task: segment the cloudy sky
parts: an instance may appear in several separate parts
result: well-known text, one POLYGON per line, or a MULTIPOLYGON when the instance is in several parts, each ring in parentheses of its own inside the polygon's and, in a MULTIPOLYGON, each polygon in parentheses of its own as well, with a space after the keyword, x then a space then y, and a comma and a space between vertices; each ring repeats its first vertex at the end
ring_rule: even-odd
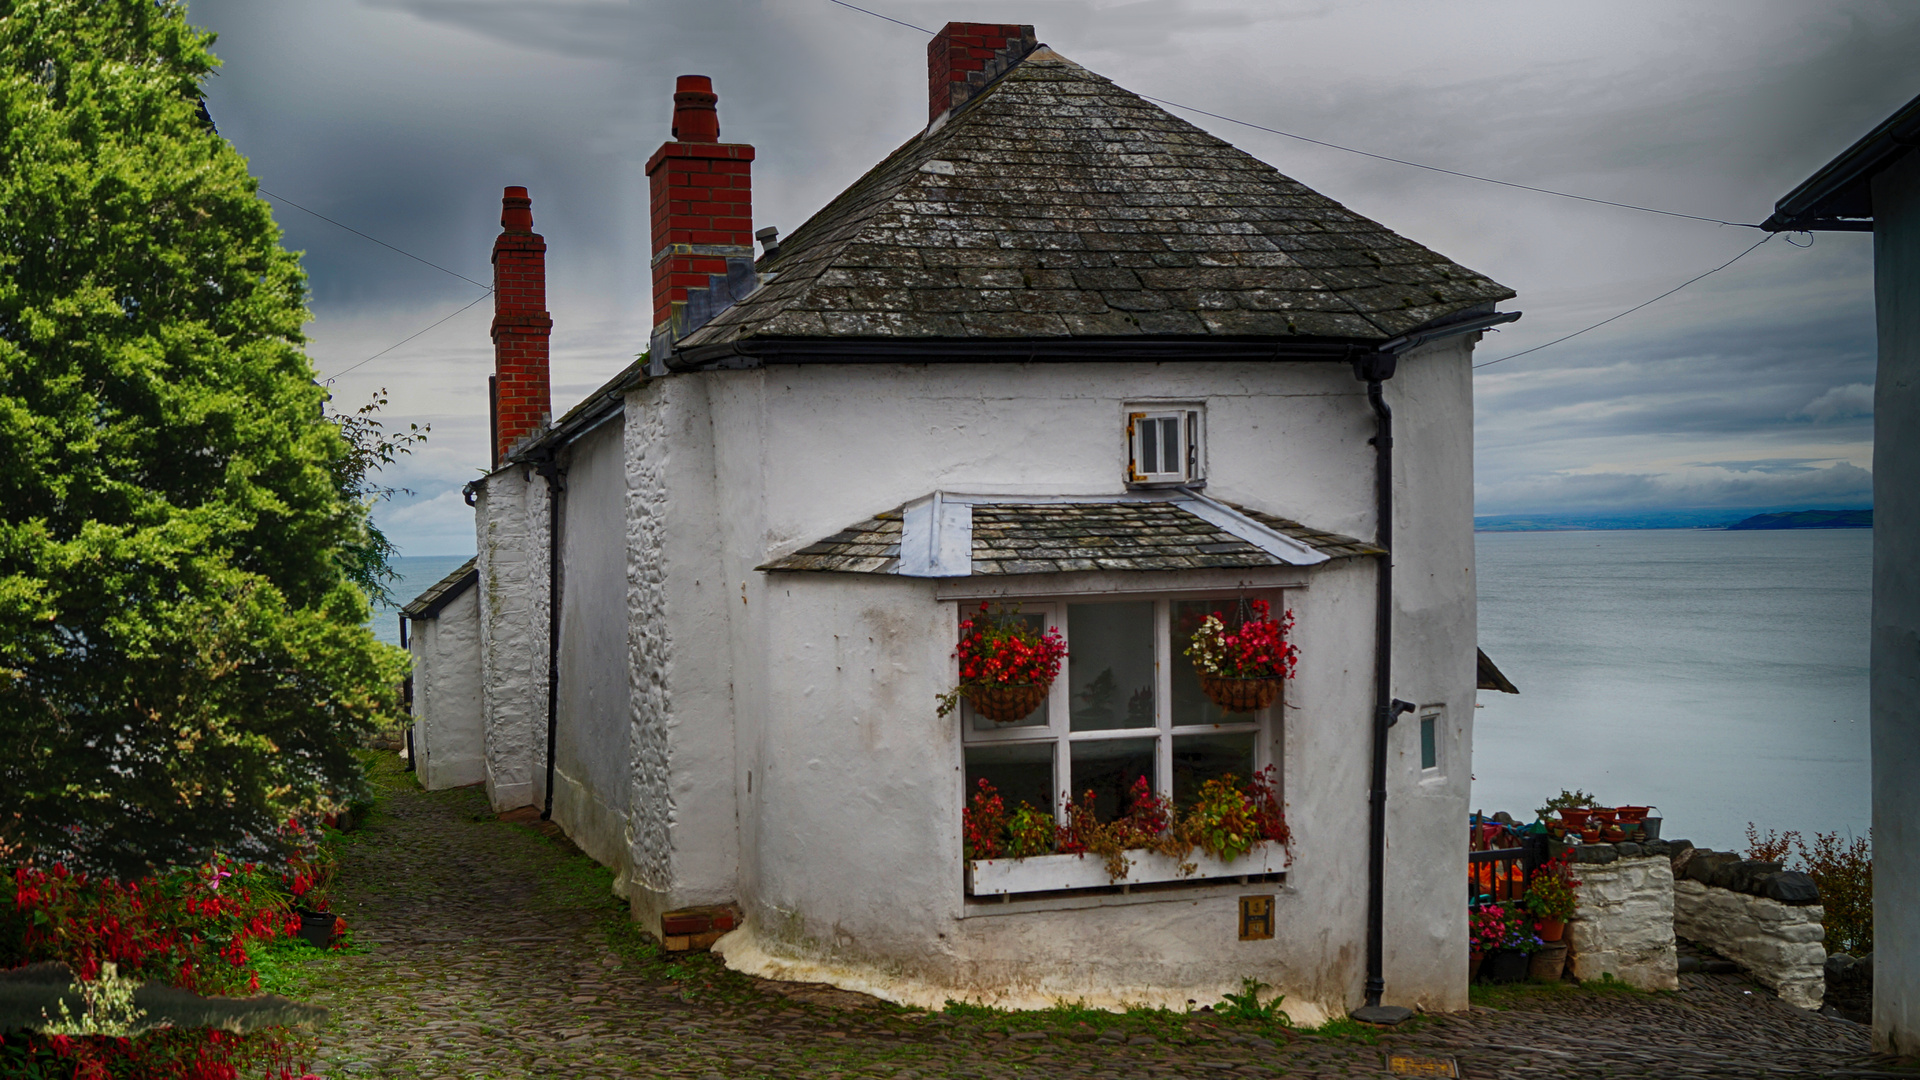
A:
MULTIPOLYGON (((209 108, 267 190, 475 280, 486 281, 502 185, 528 185, 549 250, 556 412, 573 404, 641 351, 650 319, 645 159, 666 137, 674 75, 704 72, 716 81, 724 139, 755 144, 755 221, 788 231, 925 123, 925 35, 822 0, 192 0, 192 20, 219 33, 209 108)), ((1042 41, 1132 90, 1312 138, 1513 181, 1735 222, 1761 221, 1778 198, 1920 90, 1920 5, 1874 2, 1589 3, 1228 0, 996 0, 955 6, 922 0, 867 0, 861 5, 930 28, 952 19, 1033 22, 1042 41)), ((1573 340, 1477 373, 1479 514, 1636 513, 1665 509, 1860 506, 1869 501, 1873 348, 1870 237, 1858 233, 1775 238, 1733 266, 1650 308, 1573 340)), ((1181 114, 1305 183, 1517 290, 1524 319, 1481 343, 1482 362, 1529 349, 1627 309, 1735 256, 1762 233, 1491 186, 1347 154, 1193 113, 1181 114)), ((489 305, 477 288, 282 204, 277 216, 312 277, 311 356, 330 377, 452 314, 445 323, 336 379, 336 399, 349 406, 386 387, 392 419, 432 424, 431 442, 392 476, 418 493, 381 513, 406 555, 470 553, 473 524, 457 490, 485 464, 489 305)))

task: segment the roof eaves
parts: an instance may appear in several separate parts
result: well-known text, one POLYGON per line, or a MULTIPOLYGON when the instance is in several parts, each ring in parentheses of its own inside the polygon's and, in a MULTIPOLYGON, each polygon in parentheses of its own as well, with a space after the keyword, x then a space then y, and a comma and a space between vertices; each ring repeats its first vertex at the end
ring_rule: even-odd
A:
POLYGON ((1872 178, 1920 146, 1920 95, 1916 97, 1778 201, 1774 212, 1760 227, 1770 232, 1795 231, 1871 231, 1873 216, 1870 185, 1872 178))
POLYGON ((646 359, 644 355, 632 363, 571 409, 551 426, 533 438, 513 448, 503 464, 542 460, 549 457, 624 403, 624 393, 647 382, 646 359))
POLYGON ((401 608, 402 615, 414 620, 434 618, 442 610, 467 589, 477 583, 477 556, 474 556, 401 608))

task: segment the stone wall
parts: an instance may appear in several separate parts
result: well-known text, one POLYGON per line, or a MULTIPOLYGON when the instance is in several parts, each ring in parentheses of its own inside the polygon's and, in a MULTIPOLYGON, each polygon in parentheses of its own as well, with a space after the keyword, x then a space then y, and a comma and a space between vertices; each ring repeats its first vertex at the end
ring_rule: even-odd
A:
POLYGON ((1674 917, 1674 883, 1670 860, 1664 856, 1643 857, 1636 845, 1621 845, 1635 850, 1624 858, 1614 845, 1581 845, 1580 861, 1574 866, 1578 911, 1567 929, 1573 974, 1582 980, 1612 977, 1644 990, 1675 990, 1679 987, 1674 917))
POLYGON ((1783 1002, 1807 1009, 1819 1009, 1824 992, 1823 908, 1817 904, 1799 905, 1685 879, 1674 883, 1674 931, 1680 936, 1709 948, 1741 966, 1756 980, 1774 989, 1783 1002))

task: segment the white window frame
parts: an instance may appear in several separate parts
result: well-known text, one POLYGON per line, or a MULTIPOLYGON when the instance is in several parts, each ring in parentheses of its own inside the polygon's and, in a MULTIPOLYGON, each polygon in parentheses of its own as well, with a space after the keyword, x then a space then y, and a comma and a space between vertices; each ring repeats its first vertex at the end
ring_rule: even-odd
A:
MULTIPOLYGON (((1253 768, 1256 773, 1276 764, 1273 747, 1278 733, 1274 722, 1283 712, 1287 686, 1283 680, 1280 697, 1245 722, 1175 726, 1172 722, 1172 663, 1190 663, 1172 637, 1172 612, 1175 601, 1213 601, 1237 603, 1241 599, 1267 599, 1275 612, 1286 611, 1286 595, 1279 589, 1263 589, 1217 593, 1120 595, 1019 601, 1021 614, 1044 614, 1047 629, 1056 629, 1067 638, 1067 605, 1153 601, 1155 624, 1155 726, 1082 731, 1071 731, 1071 639, 1066 640, 1068 654, 1047 698, 1048 724, 1044 727, 993 727, 976 731, 974 710, 963 700, 959 713, 962 735, 960 779, 963 801, 972 794, 965 791, 965 746, 1018 743, 1053 744, 1054 808, 1057 820, 1064 825, 1074 790, 1071 777, 1071 744, 1110 739, 1155 739, 1155 793, 1172 795, 1174 737, 1182 735, 1256 733, 1253 768)), ((1284 803, 1284 778, 1275 783, 1284 803)))
MULTIPOLYGON (((1124 430, 1126 447, 1126 483, 1130 486, 1162 486, 1188 484, 1205 480, 1205 428, 1204 409, 1200 404, 1177 403, 1137 403, 1126 406, 1124 430), (1180 458, 1179 469, 1148 472, 1142 470, 1146 424, 1162 424, 1166 420, 1175 421, 1180 458)), ((1156 448, 1157 466, 1165 463, 1164 449, 1156 448)))

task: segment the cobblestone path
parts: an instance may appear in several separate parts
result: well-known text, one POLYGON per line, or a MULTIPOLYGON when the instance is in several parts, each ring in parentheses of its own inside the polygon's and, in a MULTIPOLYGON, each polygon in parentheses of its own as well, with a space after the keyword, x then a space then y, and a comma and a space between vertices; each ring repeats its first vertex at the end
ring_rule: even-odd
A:
POLYGON ((318 965, 307 996, 333 1010, 314 1069, 325 1077, 567 1078, 682 1077, 691 1080, 785 1078, 964 1078, 1353 1077, 1387 1075, 1388 1052, 1453 1058, 1464 1077, 1920 1077, 1870 1053, 1866 1028, 1791 1008, 1735 976, 1685 975, 1681 993, 1656 995, 1571 989, 1515 995, 1506 1007, 1415 1020, 1413 1031, 1305 1034, 1195 1014, 1117 1017, 1105 1015, 927 1014, 824 988, 786 988, 728 973, 707 955, 670 961, 637 936, 609 889, 606 873, 563 843, 492 817, 477 790, 421 793, 406 775, 383 770, 381 804, 343 853, 338 902, 363 949, 318 965))

